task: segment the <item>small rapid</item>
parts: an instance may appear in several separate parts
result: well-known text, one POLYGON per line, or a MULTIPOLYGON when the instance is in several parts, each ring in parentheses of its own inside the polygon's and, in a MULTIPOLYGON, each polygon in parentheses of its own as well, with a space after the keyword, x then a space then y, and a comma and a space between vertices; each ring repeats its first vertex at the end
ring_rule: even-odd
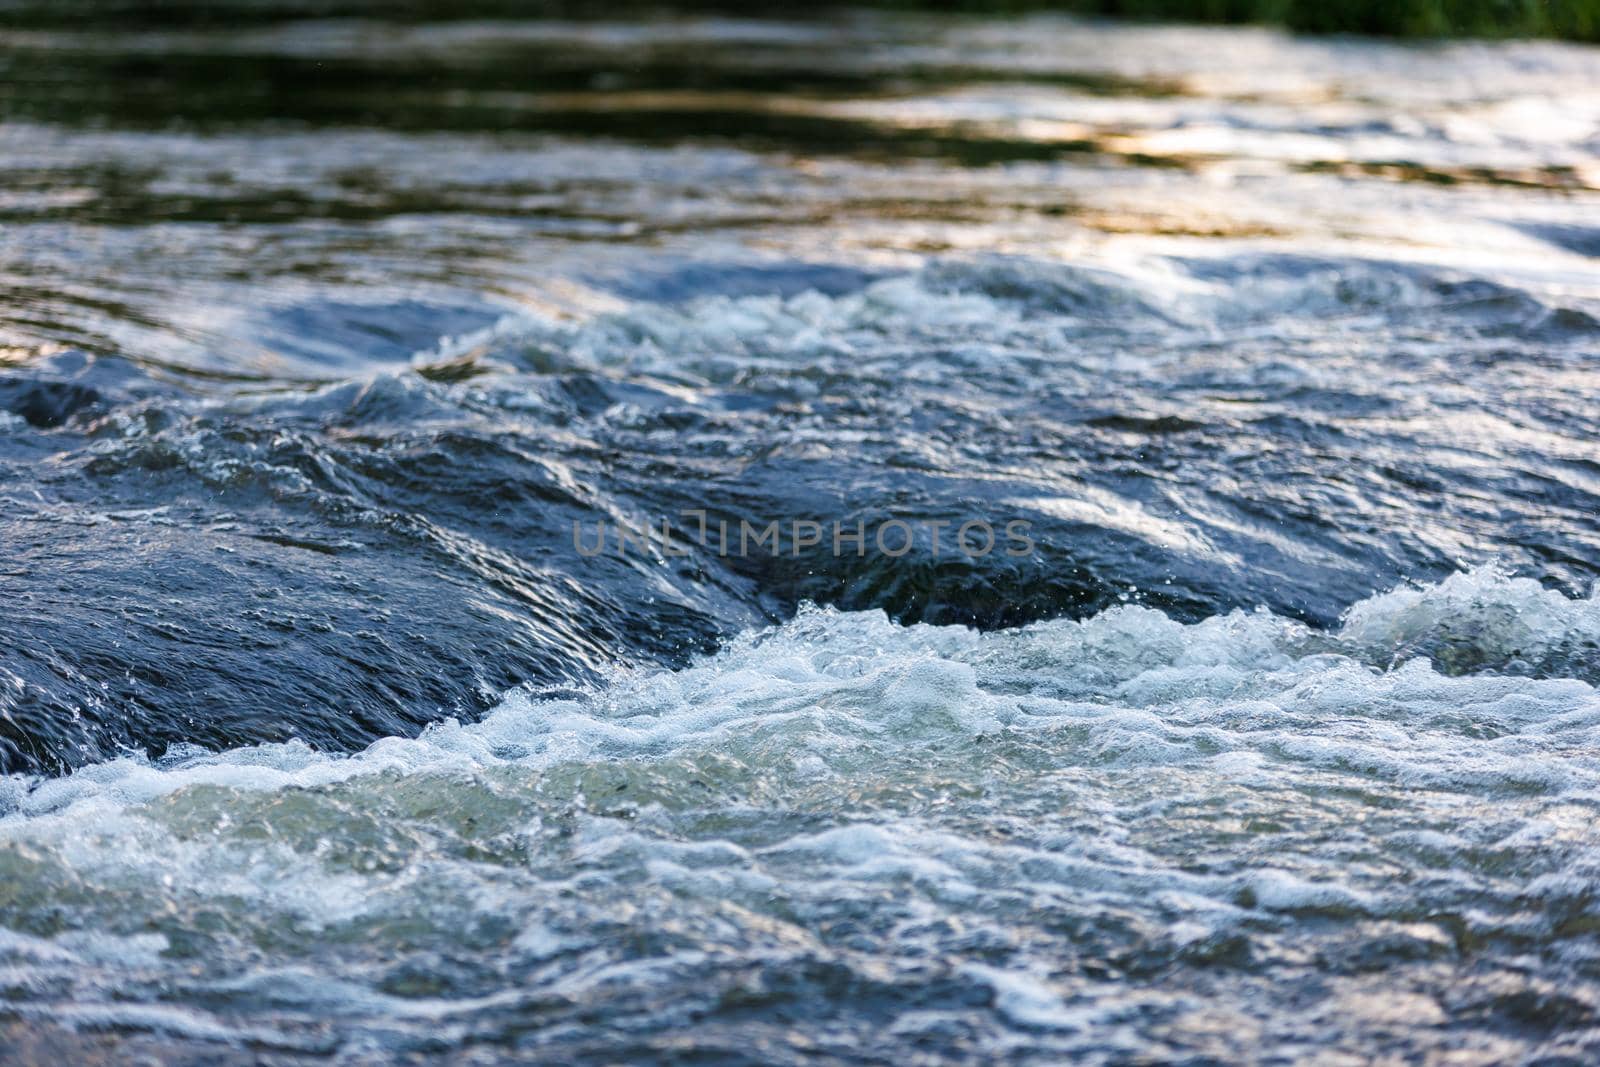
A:
POLYGON ((950 1055, 1114 1058, 1137 1050, 1221 1060, 1294 1055, 1312 1024, 1354 1055, 1421 1055, 1446 1024, 1479 1060, 1589 1054, 1599 1002, 1592 892, 1600 855, 1587 831, 1600 801, 1600 700, 1594 691, 1600 607, 1486 569, 1361 601, 1328 633, 1260 610, 1183 623, 1139 606, 997 631, 892 623, 881 613, 812 608, 678 671, 624 671, 585 693, 514 692, 478 723, 445 722, 341 758, 294 743, 111 761, 51 780, 6 779, 1 826, 8 1012, 18 1019, 361 1060, 490 1046, 582 1063, 623 1056, 882 1055, 937 1039, 950 1055), (826 1036, 810 1051, 785 1047, 774 1028, 800 1012, 826 1036))
POLYGON ((1137 602, 1189 621, 1257 605, 1325 627, 1351 602, 1403 579, 1437 580, 1463 566, 1501 563, 1575 595, 1599 577, 1590 396, 1600 392, 1593 297, 1399 262, 1241 252, 1067 264, 1020 256, 944 256, 900 272, 660 263, 623 298, 590 279, 587 312, 511 311, 360 379, 196 397, 120 357, 62 351, 0 377, 12 424, 2 443, 15 641, 0 663, 0 766, 59 772, 133 749, 221 748, 297 737, 320 749, 349 750, 451 715, 472 719, 517 683, 588 684, 615 666, 675 665, 812 601, 919 622, 1007 627, 1137 602), (628 551, 621 534, 674 524, 681 536, 667 551, 628 551), (999 547, 982 553, 951 550, 972 523, 999 547))
POLYGON ((1594 398, 1600 395, 1600 64, 1592 47, 1552 42, 1416 43, 1304 38, 1264 29, 855 13, 807 21, 649 16, 604 20, 392 17, 369 5, 248 0, 179 26, 123 6, 105 23, 26 3, 0 41, 0 1061, 83 1063, 1196 1063, 1373 1062, 1577 1064, 1600 1061, 1600 466, 1594 398))

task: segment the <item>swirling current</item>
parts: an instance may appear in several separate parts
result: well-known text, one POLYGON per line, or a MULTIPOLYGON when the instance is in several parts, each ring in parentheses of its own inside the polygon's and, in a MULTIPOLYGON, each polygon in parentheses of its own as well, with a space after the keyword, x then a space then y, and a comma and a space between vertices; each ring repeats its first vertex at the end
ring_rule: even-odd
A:
POLYGON ((0 1055, 19 1062, 1108 1063, 1590 1063, 1600 1056, 1600 88, 1600 52, 1563 43, 1406 44, 1293 38, 1271 30, 856 14, 809 22, 639 16, 629 21, 276 19, 260 10, 233 23, 88 25, 34 11, 0 37, 0 1055), (998 536, 992 552, 952 550, 971 522, 998 536), (677 537, 620 539, 669 521, 677 537))

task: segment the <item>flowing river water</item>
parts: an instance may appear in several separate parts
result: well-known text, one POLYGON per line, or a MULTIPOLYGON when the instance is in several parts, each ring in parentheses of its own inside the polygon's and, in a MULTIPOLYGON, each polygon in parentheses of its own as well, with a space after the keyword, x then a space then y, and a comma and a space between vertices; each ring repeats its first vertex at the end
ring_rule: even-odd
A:
POLYGON ((860 15, 813 23, 673 18, 620 22, 311 20, 181 28, 40 25, 0 30, 0 982, 0 1053, 17 1060, 215 1063, 568 1062, 1590 1063, 1600 1056, 1600 488, 1600 50, 1556 43, 1422 44, 1292 38, 1270 30, 860 15), (778 531, 777 550, 701 536, 588 550, 584 539, 663 521, 778 531), (952 551, 954 531, 979 521, 999 535, 993 552, 952 551))

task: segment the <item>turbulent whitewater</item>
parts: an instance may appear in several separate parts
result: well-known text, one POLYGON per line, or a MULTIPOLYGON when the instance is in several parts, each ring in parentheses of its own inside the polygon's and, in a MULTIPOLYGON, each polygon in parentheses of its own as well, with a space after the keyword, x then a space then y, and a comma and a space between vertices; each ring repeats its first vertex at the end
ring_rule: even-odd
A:
POLYGON ((1406 45, 1296 39, 1261 30, 849 15, 824 22, 280 19, 266 2, 232 24, 100 26, 41 14, 0 41, 0 1058, 25 1062, 978 1062, 1592 1062, 1600 1057, 1600 419, 1600 62, 1594 49, 1551 43, 1406 45), (736 551, 702 538, 673 551, 583 552, 576 532, 689 515, 711 526, 905 524, 905 551, 839 551, 826 539, 736 551), (1024 524, 1029 552, 952 553, 952 532, 968 521, 1024 524))
POLYGON ((515 692, 477 724, 443 723, 342 759, 294 743, 113 761, 4 797, 5 959, 9 1008, 17 1017, 355 1059, 498 1045, 565 1062, 692 1056, 782 1062, 917 1055, 1018 1058, 1290 1059, 1330 1042, 1359 1055, 1419 1059, 1447 1041, 1462 1062, 1582 1062, 1599 1053, 1594 820, 1600 800, 1600 696, 1583 677, 1530 678, 1502 673, 1556 655, 1574 676, 1600 675, 1600 607, 1485 571, 1364 601, 1331 633, 1257 610, 1184 625, 1143 606, 997 632, 892 623, 881 613, 813 608, 676 673, 622 673, 590 695, 515 692), (1444 649, 1473 662, 1470 674, 1441 671, 1444 649))

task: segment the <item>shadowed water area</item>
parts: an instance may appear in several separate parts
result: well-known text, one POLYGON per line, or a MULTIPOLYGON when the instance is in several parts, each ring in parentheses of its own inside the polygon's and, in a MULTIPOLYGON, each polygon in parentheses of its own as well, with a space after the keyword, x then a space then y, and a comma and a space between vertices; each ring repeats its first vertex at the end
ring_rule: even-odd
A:
POLYGON ((523 1059, 727 1062, 1286 1062, 1314 1051, 1448 1063, 1588 1062, 1600 1033, 1600 747, 1600 447, 1600 50, 1550 42, 1395 44, 1235 29, 845 14, 825 21, 244 19, 165 26, 17 17, 0 36, 0 766, 0 1049, 17 1058, 255 1062, 523 1059), (685 536, 689 512, 713 528, 816 523, 821 539, 771 550, 685 536), (1031 552, 952 552, 953 532, 970 519, 1026 524, 1031 552), (586 554, 573 532, 660 524, 681 524, 675 544, 586 554), (913 534, 906 552, 874 551, 869 531, 899 519, 913 534), (867 551, 834 551, 832 526, 868 529, 867 551))

